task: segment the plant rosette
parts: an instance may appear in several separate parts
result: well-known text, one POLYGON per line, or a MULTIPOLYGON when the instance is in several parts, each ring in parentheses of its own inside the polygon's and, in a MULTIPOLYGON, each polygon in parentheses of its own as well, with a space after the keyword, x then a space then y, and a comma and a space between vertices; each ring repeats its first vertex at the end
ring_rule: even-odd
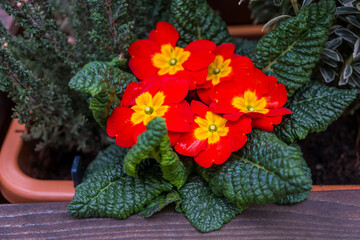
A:
POLYGON ((183 213, 197 230, 204 232, 210 232, 218 229, 253 204, 291 204, 306 200, 312 187, 311 173, 296 142, 311 133, 325 130, 329 124, 341 115, 344 110, 356 97, 357 91, 329 87, 311 78, 312 70, 318 62, 329 33, 329 28, 334 17, 335 5, 334 0, 323 0, 318 3, 312 3, 302 9, 298 15, 282 21, 259 41, 250 57, 238 55, 245 50, 235 46, 224 24, 204 2, 174 0, 170 6, 172 14, 168 22, 158 22, 155 29, 150 32, 147 39, 137 40, 129 48, 129 69, 117 61, 89 63, 73 77, 69 84, 71 88, 91 94, 90 107, 96 120, 105 128, 109 136, 115 138, 115 143, 103 150, 89 166, 82 182, 76 189, 76 193, 68 208, 69 214, 79 217, 108 217, 124 219, 136 213, 147 218, 174 202, 177 211, 183 213))

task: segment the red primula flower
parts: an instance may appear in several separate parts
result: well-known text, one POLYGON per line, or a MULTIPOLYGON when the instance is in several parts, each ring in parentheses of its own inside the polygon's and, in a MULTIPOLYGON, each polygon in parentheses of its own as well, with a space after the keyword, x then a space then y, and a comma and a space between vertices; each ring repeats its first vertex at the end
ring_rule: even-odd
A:
POLYGON ((240 56, 234 53, 235 45, 231 43, 225 43, 218 46, 212 53, 215 54, 215 58, 213 62, 208 66, 208 73, 206 78, 206 82, 198 87, 197 92, 199 97, 204 103, 209 104, 211 103, 210 94, 211 96, 214 90, 213 87, 224 81, 228 81, 232 79, 237 73, 250 68, 255 67, 250 59, 251 58, 240 56))
POLYGON ((205 168, 211 167, 213 163, 218 165, 223 163, 230 157, 231 153, 240 149, 247 142, 247 136, 245 135, 251 131, 251 119, 244 116, 237 121, 230 121, 211 111, 207 106, 200 102, 196 101, 191 101, 191 108, 195 116, 194 123, 190 126, 190 131, 183 134, 175 146, 175 150, 180 154, 193 157, 199 165, 205 168))
POLYGON ((224 117, 229 120, 235 121, 243 115, 246 115, 252 118, 252 126, 266 131, 273 131, 273 125, 276 125, 280 123, 283 115, 291 114, 291 111, 283 107, 287 100, 287 95, 285 86, 277 81, 276 77, 267 76, 260 70, 254 67, 234 77, 233 81, 224 82, 216 86, 214 93, 211 97, 213 101, 210 106, 213 111, 219 113, 225 113, 224 117))
POLYGON ((147 39, 139 40, 135 42, 130 46, 128 51, 131 56, 129 63, 129 66, 135 76, 140 79, 145 80, 151 80, 154 78, 166 78, 170 76, 187 80, 189 83, 190 90, 195 89, 196 85, 202 84, 206 80, 207 72, 207 66, 213 61, 215 57, 212 51, 216 48, 216 44, 208 40, 201 40, 193 41, 184 48, 177 47, 176 44, 179 38, 179 35, 176 29, 170 24, 166 22, 158 22, 155 30, 151 31, 147 39))
POLYGON ((168 78, 161 80, 154 80, 151 84, 139 83, 131 83, 125 91, 120 107, 115 108, 113 112, 107 121, 107 132, 109 136, 114 137, 117 144, 122 147, 132 147, 137 141, 137 137, 146 130, 147 123, 156 117, 164 117, 166 123, 170 139, 172 146, 176 143, 180 136, 184 132, 189 131, 190 125, 193 121, 193 115, 189 105, 184 99, 188 92, 188 85, 186 80, 174 78, 168 78))

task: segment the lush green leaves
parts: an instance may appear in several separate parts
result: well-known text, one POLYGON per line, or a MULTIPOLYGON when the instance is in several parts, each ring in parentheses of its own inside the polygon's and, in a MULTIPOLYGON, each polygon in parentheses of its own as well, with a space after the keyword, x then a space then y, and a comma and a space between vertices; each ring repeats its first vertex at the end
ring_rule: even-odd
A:
POLYGON ((123 93, 127 85, 131 82, 136 81, 136 78, 131 74, 125 72, 105 62, 92 62, 88 64, 71 79, 69 83, 69 87, 78 91, 88 93, 93 97, 90 101, 90 108, 96 121, 104 128, 106 127, 106 120, 114 108, 119 105, 123 93))
POLYGON ((241 207, 254 203, 262 204, 275 202, 290 194, 306 191, 311 189, 311 179, 306 177, 301 168, 301 153, 295 148, 287 145, 278 139, 275 134, 258 130, 253 130, 247 143, 242 150, 235 154, 222 165, 213 167, 209 169, 198 168, 199 172, 209 184, 212 191, 218 196, 224 196, 241 207))
POLYGON ((73 200, 68 207, 68 211, 72 216, 83 217, 108 217, 124 219, 130 216, 131 214, 139 212, 140 210, 163 192, 172 190, 172 185, 159 176, 153 174, 147 173, 141 178, 136 178, 126 175, 120 163, 112 164, 105 169, 95 172, 76 188, 76 192, 73 200))
POLYGON ((260 40, 255 51, 254 59, 256 66, 271 75, 277 77, 278 81, 286 85, 289 97, 298 89, 310 81, 310 76, 315 65, 318 61, 323 50, 323 46, 328 38, 329 28, 334 18, 335 6, 334 0, 322 0, 321 2, 311 4, 305 7, 296 17, 292 17, 281 22, 277 26, 275 30, 271 31, 260 40))
POLYGON ((178 155, 174 152, 170 145, 169 137, 166 135, 160 145, 159 149, 161 157, 160 167, 163 173, 163 177, 179 189, 180 188, 184 185, 187 179, 188 174, 187 170, 184 165, 180 160, 178 155))
POLYGON ((98 171, 101 171, 108 168, 111 165, 115 163, 119 163, 123 166, 123 160, 127 153, 129 149, 127 148, 122 148, 115 144, 112 144, 102 151, 100 151, 94 160, 88 166, 84 175, 84 180, 93 174, 98 171))
POLYGON ((348 90, 325 86, 325 85, 315 82, 311 82, 296 92, 294 96, 288 100, 287 106, 292 112, 290 116, 285 116, 281 124, 275 127, 275 133, 285 142, 290 143, 297 139, 303 139, 310 133, 323 131, 329 126, 331 122, 335 120, 342 114, 344 110, 356 97, 357 90, 348 90))
POLYGON ((140 212, 138 214, 144 217, 150 217, 155 213, 160 211, 165 207, 170 204, 175 202, 177 205, 181 202, 181 198, 178 192, 176 191, 170 191, 172 192, 162 194, 154 200, 148 205, 140 212))
POLYGON ((133 176, 137 177, 138 175, 137 167, 141 161, 147 158, 152 157, 159 161, 160 161, 160 156, 157 155, 156 149, 167 134, 167 130, 164 118, 157 117, 150 121, 146 126, 147 130, 138 136, 137 142, 130 150, 126 156, 124 160, 124 168, 126 172, 129 176, 133 176))
POLYGON ((205 39, 210 40, 218 44, 227 42, 231 42, 232 40, 227 30, 226 24, 221 19, 207 3, 206 0, 173 0, 170 9, 171 13, 169 21, 178 31, 180 35, 179 44, 182 46, 184 46, 192 41, 199 39, 205 39))
POLYGON ((137 167, 141 162, 143 160, 147 158, 155 158, 160 164, 161 171, 163 172, 163 177, 179 189, 186 181, 188 174, 187 170, 184 165, 180 160, 177 154, 171 148, 166 126, 164 118, 155 118, 147 124, 147 130, 138 136, 137 142, 129 151, 124 160, 124 167, 127 174, 131 176, 138 176, 137 167))
POLYGON ((238 54, 242 56, 246 56, 250 58, 252 58, 257 44, 257 41, 253 41, 245 39, 237 38, 236 39, 235 37, 234 42, 236 48, 235 53, 238 54))
MULTIPOLYGON (((303 201, 308 198, 309 194, 310 194, 310 190, 303 192, 289 195, 275 203, 280 204, 292 204, 297 203, 303 201)), ((311 170, 307 165, 307 164, 304 158, 302 156, 301 158, 301 168, 303 172, 308 179, 311 179, 311 170)), ((297 149, 301 150, 300 148, 297 149)))
POLYGON ((221 228, 223 224, 228 222, 232 219, 236 217, 242 210, 225 198, 217 197, 214 195, 204 181, 199 177, 194 177, 185 184, 179 191, 182 198, 182 202, 180 204, 181 209, 185 214, 185 215, 195 228, 202 232, 208 232, 216 230, 221 228))

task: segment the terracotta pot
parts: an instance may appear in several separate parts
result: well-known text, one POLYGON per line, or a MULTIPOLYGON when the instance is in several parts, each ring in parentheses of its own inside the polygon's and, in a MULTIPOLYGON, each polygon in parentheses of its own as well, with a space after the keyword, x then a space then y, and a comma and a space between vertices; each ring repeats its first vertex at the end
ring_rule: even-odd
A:
MULTIPOLYGON (((12 122, 0 153, 0 182, 1 191, 5 198, 12 203, 48 202, 55 201, 71 201, 75 191, 72 181, 50 180, 42 180, 31 178, 22 172, 18 165, 20 153, 24 143, 20 136, 25 132, 25 126, 18 124, 16 118, 12 122)), ((323 186, 315 185, 312 190, 313 191, 346 190, 355 189, 360 189, 360 185, 325 185, 323 186)))
POLYGON ((18 165, 20 153, 23 147, 24 142, 20 137, 25 131, 24 125, 18 124, 16 119, 14 119, 11 124, 1 150, 0 155, 0 186, 2 194, 9 202, 14 203, 46 202, 57 201, 71 201, 75 191, 72 181, 50 180, 42 180, 31 178, 22 172, 18 165))

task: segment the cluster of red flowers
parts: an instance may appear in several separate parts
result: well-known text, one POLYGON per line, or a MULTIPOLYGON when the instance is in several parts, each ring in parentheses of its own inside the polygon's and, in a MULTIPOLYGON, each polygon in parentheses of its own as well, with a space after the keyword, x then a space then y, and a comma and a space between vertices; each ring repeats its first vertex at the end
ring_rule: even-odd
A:
POLYGON ((276 77, 268 77, 260 70, 255 67, 249 58, 234 54, 235 46, 229 42, 218 46, 209 40, 201 40, 193 41, 184 48, 176 46, 179 36, 178 32, 171 24, 164 22, 159 22, 155 29, 151 31, 147 39, 135 41, 129 48, 130 59, 129 66, 134 75, 142 81, 129 84, 123 96, 120 106, 115 109, 107 121, 107 132, 109 136, 116 137, 116 143, 122 147, 131 147, 136 143, 138 135, 145 131, 147 123, 156 117, 163 117, 166 123, 171 144, 179 154, 193 157, 200 166, 207 168, 214 164, 221 164, 229 158, 232 152, 239 150, 247 141, 247 134, 251 132, 252 128, 257 128, 267 131, 272 131, 273 126, 280 123, 283 115, 292 113, 284 107, 287 99, 286 89, 283 84, 277 82, 276 77))

